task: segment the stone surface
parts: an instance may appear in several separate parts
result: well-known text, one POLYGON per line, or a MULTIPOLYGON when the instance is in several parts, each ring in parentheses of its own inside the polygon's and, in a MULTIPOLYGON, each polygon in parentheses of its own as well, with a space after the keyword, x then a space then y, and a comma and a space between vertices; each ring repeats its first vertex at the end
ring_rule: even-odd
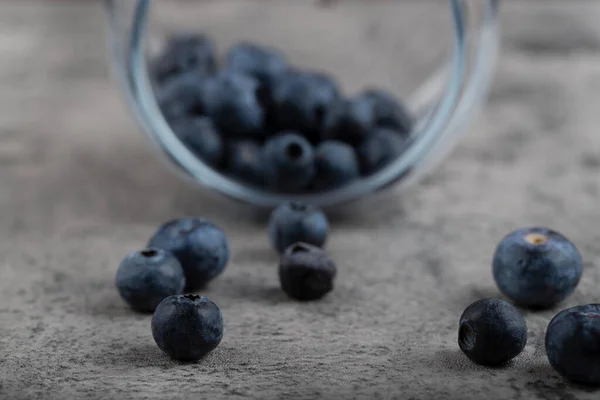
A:
MULTIPOLYGON (((368 201, 335 215, 329 250, 340 269, 335 291, 323 301, 307 304, 290 301, 277 288, 276 257, 268 246, 264 215, 199 189, 174 177, 148 146, 108 74, 103 11, 99 2, 4 2, 0 7, 0 255, 0 398, 146 398, 269 399, 273 398, 524 399, 597 399, 599 392, 565 382, 551 369, 543 350, 545 326, 556 312, 570 305, 600 301, 600 212, 600 135, 598 130, 600 95, 600 5, 594 2, 503 1, 504 46, 495 84, 483 115, 449 158, 421 184, 402 194, 386 196, 384 201, 368 201), (203 292, 222 308, 227 332, 219 348, 198 364, 180 364, 167 359, 152 342, 149 316, 132 313, 120 299, 112 281, 119 261, 129 251, 140 248, 159 224, 171 217, 195 214, 207 216, 230 234, 233 255, 226 272, 203 292), (456 342, 458 317, 469 303, 483 297, 500 296, 491 277, 490 261, 495 244, 508 230, 531 224, 547 225, 564 233, 579 246, 585 261, 584 277, 574 296, 554 310, 525 314, 530 338, 524 353, 504 369, 476 367, 460 353, 456 342)), ((321 17, 302 19, 301 10, 282 15, 286 6, 277 6, 267 17, 240 1, 217 2, 198 19, 225 44, 246 29, 254 36, 270 38, 262 29, 280 33, 295 60, 311 66, 318 61, 338 72, 344 86, 355 89, 373 76, 374 83, 388 83, 404 65, 387 48, 418 55, 420 46, 442 44, 439 29, 423 30, 412 1, 412 12, 379 13, 356 2, 340 13, 324 8, 321 17), (379 28, 378 17, 419 33, 412 41, 379 28), (365 28, 342 48, 335 48, 354 22, 365 28), (372 60, 380 44, 391 59, 372 60), (300 35, 309 22, 316 29, 306 29, 308 40, 300 35), (246 23, 226 24, 230 17, 246 23)), ((407 61, 406 72, 393 82, 398 91, 408 90, 421 69, 407 61)), ((444 2, 427 2, 418 15, 445 20, 444 2)), ((162 2, 167 14, 179 15, 167 2, 162 2)))

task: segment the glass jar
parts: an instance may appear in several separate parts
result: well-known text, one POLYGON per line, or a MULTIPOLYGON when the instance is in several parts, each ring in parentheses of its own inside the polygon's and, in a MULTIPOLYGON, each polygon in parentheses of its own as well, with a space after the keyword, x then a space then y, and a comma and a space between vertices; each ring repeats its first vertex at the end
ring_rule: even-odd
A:
POLYGON ((260 206, 271 207, 288 200, 299 200, 321 206, 330 206, 351 201, 395 185, 405 188, 416 182, 449 152, 483 103, 492 79, 498 50, 498 0, 455 0, 428 2, 379 1, 314 1, 220 0, 152 2, 148 0, 105 0, 109 20, 110 40, 115 68, 129 103, 143 130, 181 175, 237 200, 260 206), (340 188, 314 193, 280 193, 247 185, 208 165, 179 140, 160 111, 153 89, 148 67, 153 48, 171 33, 186 30, 198 31, 210 35, 221 49, 241 40, 265 44, 282 50, 294 66, 327 71, 337 78, 347 94, 374 86, 382 87, 403 100, 414 117, 415 123, 404 151, 383 169, 340 188))

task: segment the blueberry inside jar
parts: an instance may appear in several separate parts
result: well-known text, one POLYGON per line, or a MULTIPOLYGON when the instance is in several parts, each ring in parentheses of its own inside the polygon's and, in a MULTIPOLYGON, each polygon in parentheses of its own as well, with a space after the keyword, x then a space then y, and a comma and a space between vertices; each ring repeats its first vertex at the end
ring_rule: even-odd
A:
POLYGON ((415 182, 447 153, 462 133, 485 98, 491 79, 497 47, 497 0, 449 0, 443 7, 433 2, 305 2, 301 3, 249 1, 241 7, 231 8, 228 1, 187 2, 175 6, 149 1, 112 0, 108 2, 113 54, 130 105, 145 132, 178 170, 204 185, 243 202, 271 208, 284 201, 299 200, 319 206, 329 206, 354 200, 391 186, 406 187, 415 182))

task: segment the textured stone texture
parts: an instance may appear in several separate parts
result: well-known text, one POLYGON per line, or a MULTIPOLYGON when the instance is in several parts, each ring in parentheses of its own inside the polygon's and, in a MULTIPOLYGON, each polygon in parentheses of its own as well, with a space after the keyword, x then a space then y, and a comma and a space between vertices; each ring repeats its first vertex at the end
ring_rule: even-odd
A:
MULTIPOLYGON (((377 202, 369 201, 334 216, 330 251, 340 268, 336 290, 322 302, 300 304, 287 300, 277 287, 276 258, 269 248, 265 231, 265 216, 179 181, 159 162, 130 117, 117 87, 109 83, 104 37, 104 16, 99 3, 65 2, 50 5, 45 1, 3 3, 0 7, 0 247, 0 398, 136 398, 159 399, 192 397, 209 399, 274 398, 525 399, 598 399, 598 392, 564 382, 550 367, 543 352, 543 335, 549 319, 560 309, 526 314, 530 338, 524 353, 504 369, 477 368, 460 353, 456 342, 458 316, 469 303, 482 297, 499 296, 491 278, 490 259, 496 242, 509 230, 529 224, 549 225, 575 240, 585 259, 584 277, 575 295, 563 306, 600 301, 600 212, 600 135, 598 130, 600 95, 600 5, 595 2, 505 1, 502 20, 505 28, 503 54, 489 104, 469 134, 449 159, 421 184, 401 196, 388 196, 377 202), (169 360, 153 345, 149 317, 129 311, 119 298, 112 281, 119 261, 129 250, 140 248, 161 221, 184 214, 205 215, 229 232, 234 255, 227 271, 204 292, 223 310, 227 332, 219 348, 198 364, 180 364, 169 360)), ((408 52, 439 43, 439 31, 385 41, 385 29, 367 29, 376 40, 347 41, 347 48, 328 48, 348 26, 373 12, 354 4, 344 16, 323 10, 323 18, 331 18, 332 32, 309 33, 311 40, 302 42, 297 12, 262 25, 261 15, 236 2, 224 2, 200 19, 226 43, 244 27, 255 33, 264 25, 293 29, 298 41, 291 56, 310 64, 319 60, 336 70, 347 87, 357 87, 369 69, 383 84, 405 67, 401 60, 372 61, 376 44, 405 47, 408 52), (238 13, 247 13, 247 26, 222 23, 238 13)), ((400 26, 425 32, 414 17, 396 12, 391 14, 400 26)), ((428 2, 432 18, 445 13, 443 2, 428 2)), ((394 80, 398 90, 409 90, 412 79, 394 80)), ((405 76, 416 77, 420 69, 408 63, 405 76)))

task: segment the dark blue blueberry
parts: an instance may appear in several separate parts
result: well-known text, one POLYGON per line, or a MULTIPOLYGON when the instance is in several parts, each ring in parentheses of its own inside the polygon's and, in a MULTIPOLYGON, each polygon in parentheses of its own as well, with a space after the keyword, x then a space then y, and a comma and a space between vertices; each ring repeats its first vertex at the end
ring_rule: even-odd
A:
POLYGON ((217 167, 221 164, 224 154, 224 145, 220 136, 210 118, 206 117, 197 117, 193 118, 187 118, 174 121, 171 125, 172 130, 182 141, 188 147, 205 162, 210 165, 217 167))
POLYGON ((277 128, 275 122, 275 110, 273 104, 273 88, 275 83, 287 70, 287 63, 283 54, 277 50, 270 47, 261 46, 247 42, 242 42, 232 47, 226 56, 226 69, 230 71, 251 76, 257 80, 260 84, 257 94, 257 98, 262 107, 265 114, 264 119, 264 125, 265 133, 269 135, 276 132, 277 128))
POLYGON ((202 115, 204 111, 203 99, 204 87, 204 78, 196 73, 185 73, 170 80, 156 90, 156 96, 158 104, 163 113, 164 117, 169 121, 195 116, 202 115))
POLYGON ((330 189, 340 187, 353 181, 360 176, 359 163, 354 149, 348 144, 341 142, 332 140, 323 142, 317 147, 315 156, 316 166, 315 182, 313 183, 313 187, 318 190, 330 189))
POLYGON ((370 175, 384 168, 393 161, 403 152, 407 145, 407 140, 397 132, 389 129, 380 128, 371 132, 366 139, 359 144, 356 150, 359 160, 362 175, 370 175))
POLYGON ((152 317, 151 326, 153 338, 160 349, 170 357, 176 360, 187 361, 197 361, 218 346, 222 339, 224 330, 222 313, 216 304, 206 298, 195 295, 178 295, 166 298, 157 307, 152 317))
POLYGON ((185 284, 184 271, 175 256, 164 250, 157 248, 148 248, 144 250, 132 252, 125 257, 118 268, 116 276, 116 286, 122 298, 134 309, 145 312, 152 312, 163 299, 169 296, 182 293, 185 284))
POLYGON ((275 49, 246 42, 242 42, 232 46, 226 56, 226 67, 228 70, 252 76, 258 80, 263 86, 270 89, 277 78, 283 74, 287 68, 287 63, 283 54, 275 49))
POLYGON ((353 144, 357 144, 363 141, 376 126, 376 116, 374 107, 374 103, 371 99, 364 97, 359 97, 342 101, 337 103, 332 107, 326 118, 323 136, 326 139, 335 139, 344 141, 353 144))
POLYGON ((186 280, 186 290, 194 290, 203 287, 223 271, 229 259, 229 248, 228 239, 225 232, 208 220, 200 217, 188 217, 169 221, 161 226, 152 237, 149 242, 149 247, 158 247, 172 252, 179 261, 183 268, 186 280))
POLYGON ((266 164, 266 176, 268 185, 274 190, 285 192, 295 192, 305 189, 311 182, 315 174, 315 165, 314 150, 311 144, 303 137, 294 133, 289 132, 282 133, 267 140, 264 146, 264 153, 266 164))
POLYGON ((258 81, 249 76, 232 72, 222 72, 216 76, 208 79, 204 88, 204 102, 207 114, 212 118, 216 125, 223 134, 231 136, 263 136, 264 111, 260 102, 260 87, 258 81))
POLYGON ((499 365, 509 361, 521 353, 527 343, 527 329, 525 321, 520 313, 511 303, 498 299, 483 299, 475 302, 465 309, 460 318, 458 338, 459 347, 474 363, 485 365, 499 365))
POLYGON ((404 105, 392 95, 382 90, 373 89, 363 92, 359 97, 360 101, 364 101, 371 102, 375 116, 375 122, 377 126, 392 129, 402 134, 407 134, 411 132, 414 124, 413 118, 405 105, 404 105))
POLYGON ((287 248, 281 257, 279 268, 279 276, 282 289, 287 295, 294 299, 306 301, 320 299, 328 293, 333 290, 333 282, 337 271, 335 263, 329 258, 323 249, 304 243, 299 242, 294 244, 287 248))
POLYGON ((205 36, 196 34, 186 33, 180 33, 171 37, 166 46, 162 54, 158 57, 153 66, 153 71, 154 79, 158 82, 162 82, 187 72, 194 72, 206 76, 213 73, 216 67, 216 55, 215 46, 212 40, 205 36))
POLYGON ((265 186, 266 179, 265 174, 266 167, 264 154, 262 146, 258 142, 250 140, 233 140, 228 143, 227 171, 234 177, 242 181, 261 187, 265 186))
POLYGON ((306 136, 312 138, 317 136, 322 131, 326 117, 331 107, 335 104, 339 97, 339 90, 336 82, 330 77, 322 73, 290 71, 276 80, 273 89, 274 112, 277 126, 282 130, 294 130, 302 132, 306 136))
POLYGON ((270 217, 268 229, 270 238, 272 245, 279 253, 283 253, 286 248, 297 242, 302 242, 321 247, 325 245, 328 236, 329 224, 326 216, 321 210, 313 206, 299 202, 291 202, 279 205, 272 213, 270 217))
POLYGON ((521 306, 533 308, 548 308, 560 302, 573 293, 581 277, 582 271, 582 261, 579 251, 568 239, 561 234, 545 228, 534 227, 520 229, 505 236, 497 246, 493 259, 493 276, 501 292, 521 306))
POLYGON ((570 308, 562 311, 553 318, 547 328, 545 339, 546 352, 550 363, 555 370, 564 377, 576 382, 594 385, 600 385, 600 304, 589 304, 570 308))

